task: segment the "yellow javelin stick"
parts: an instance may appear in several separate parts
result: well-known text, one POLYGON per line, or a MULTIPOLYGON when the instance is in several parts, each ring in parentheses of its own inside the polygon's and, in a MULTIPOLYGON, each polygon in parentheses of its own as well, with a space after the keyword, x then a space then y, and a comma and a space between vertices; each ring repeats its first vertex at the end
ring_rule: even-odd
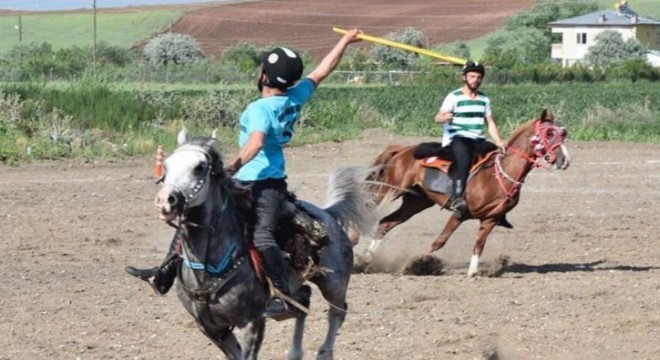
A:
MULTIPOLYGON (((468 60, 451 56, 443 55, 437 52, 412 46, 410 45, 394 41, 378 37, 366 35, 367 34, 359 34, 357 37, 361 39, 383 45, 414 52, 425 55, 455 64, 464 65, 468 60)), ((333 31, 341 34, 345 34, 349 31, 340 28, 334 27, 333 31)))

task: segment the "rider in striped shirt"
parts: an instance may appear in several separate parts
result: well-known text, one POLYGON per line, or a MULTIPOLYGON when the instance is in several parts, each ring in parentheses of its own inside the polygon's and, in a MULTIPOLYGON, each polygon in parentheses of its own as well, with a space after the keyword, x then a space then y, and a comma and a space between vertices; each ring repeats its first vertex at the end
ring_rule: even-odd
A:
POLYGON ((463 68, 462 75, 464 86, 447 95, 438 113, 435 117, 435 122, 444 123, 443 146, 450 146, 454 156, 454 175, 452 185, 452 206, 454 210, 454 215, 458 218, 462 218, 467 210, 467 205, 463 197, 470 169, 474 156, 475 149, 480 143, 485 141, 484 127, 488 126, 488 131, 497 146, 503 151, 506 145, 501 138, 492 112, 490 99, 478 90, 485 74, 484 66, 478 63, 468 61, 463 68))

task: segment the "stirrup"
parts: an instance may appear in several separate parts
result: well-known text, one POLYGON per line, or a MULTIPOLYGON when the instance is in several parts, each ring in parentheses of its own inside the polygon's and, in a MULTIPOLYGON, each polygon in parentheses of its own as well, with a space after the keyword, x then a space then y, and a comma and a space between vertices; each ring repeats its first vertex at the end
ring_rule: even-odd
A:
POLYGON ((295 317, 295 314, 290 310, 288 304, 283 298, 276 296, 269 298, 266 307, 263 313, 263 317, 269 317, 277 321, 281 321, 295 317))
POLYGON ((311 288, 308 286, 302 286, 300 292, 303 297, 300 301, 308 303, 304 305, 300 302, 276 288, 269 277, 265 277, 270 289, 270 297, 266 305, 266 308, 263 314, 264 317, 269 317, 277 321, 285 320, 297 316, 294 310, 289 308, 289 304, 295 307, 299 311, 305 314, 309 314, 309 298, 311 295, 311 288), (267 306, 273 302, 281 302, 285 309, 283 311, 277 309, 273 310, 269 310, 267 306))

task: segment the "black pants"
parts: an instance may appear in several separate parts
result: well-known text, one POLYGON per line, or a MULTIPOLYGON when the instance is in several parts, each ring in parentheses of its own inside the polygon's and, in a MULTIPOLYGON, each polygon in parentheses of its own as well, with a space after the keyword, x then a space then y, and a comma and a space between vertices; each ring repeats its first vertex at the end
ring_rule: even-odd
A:
MULTIPOLYGON (((454 158, 453 168, 453 180, 461 180, 462 184, 462 190, 464 191, 474 157, 476 148, 482 144, 486 140, 478 140, 461 137, 454 137, 450 146, 452 150, 454 158)), ((456 195, 462 195, 461 193, 456 195)))
POLYGON ((279 220, 285 209, 286 201, 288 197, 287 182, 283 179, 267 179, 251 182, 244 182, 243 184, 251 189, 252 193, 254 207, 253 240, 255 247, 260 251, 266 251, 274 247, 278 249, 274 234, 279 220))

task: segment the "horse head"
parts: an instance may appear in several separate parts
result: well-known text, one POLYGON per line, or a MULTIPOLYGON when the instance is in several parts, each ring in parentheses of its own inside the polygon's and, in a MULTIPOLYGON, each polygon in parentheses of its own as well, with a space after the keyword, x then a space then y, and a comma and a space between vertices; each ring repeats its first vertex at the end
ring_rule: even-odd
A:
POLYGON ((198 137, 189 142, 180 142, 179 146, 164 162, 164 168, 165 172, 161 180, 163 186, 157 194, 155 201, 155 206, 159 210, 161 219, 169 222, 186 213, 189 209, 198 207, 210 198, 210 194, 220 181, 225 177, 221 155, 217 148, 217 139, 208 137, 198 137))
POLYGON ((554 165, 558 169, 567 169, 570 164, 570 157, 567 148, 564 143, 568 133, 567 129, 555 121, 555 116, 551 111, 544 109, 539 118, 532 120, 511 137, 509 144, 514 148, 518 148, 527 153, 528 161, 532 162, 535 166, 549 167, 554 165))

